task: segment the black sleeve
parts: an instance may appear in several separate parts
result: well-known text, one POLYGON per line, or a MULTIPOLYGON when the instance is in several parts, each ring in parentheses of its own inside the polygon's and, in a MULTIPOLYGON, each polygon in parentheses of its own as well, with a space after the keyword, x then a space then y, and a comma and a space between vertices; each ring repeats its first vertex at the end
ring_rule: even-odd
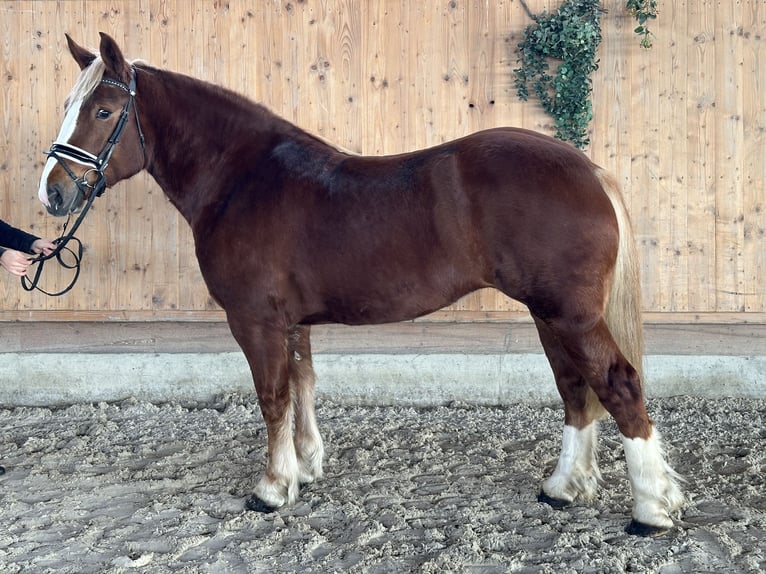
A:
POLYGON ((38 237, 16 228, 0 220, 0 247, 8 248, 28 253, 32 253, 32 243, 38 239, 38 237))

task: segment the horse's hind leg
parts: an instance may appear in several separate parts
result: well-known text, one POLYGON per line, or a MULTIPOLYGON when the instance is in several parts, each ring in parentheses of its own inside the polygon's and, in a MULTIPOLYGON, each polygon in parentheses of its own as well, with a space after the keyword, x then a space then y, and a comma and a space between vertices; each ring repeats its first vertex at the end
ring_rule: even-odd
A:
POLYGON ((315 380, 310 341, 310 328, 306 326, 298 326, 291 329, 288 336, 288 366, 290 385, 295 411, 295 427, 294 444, 299 466, 299 482, 303 484, 312 482, 322 476, 323 443, 317 426, 314 407, 314 392, 315 380))
POLYGON ((543 483, 539 500, 560 509, 578 498, 588 500, 594 497, 601 478, 597 461, 597 419, 607 414, 557 338, 544 323, 535 317, 535 321, 543 348, 553 371, 559 393, 564 403, 565 417, 561 451, 557 465, 552 475, 543 483))
POLYGON ((681 506, 683 498, 676 482, 677 476, 664 460, 659 438, 646 411, 640 378, 636 370, 623 356, 612 337, 602 318, 589 328, 563 320, 546 322, 602 404, 613 417, 622 436, 628 471, 634 498, 633 519, 627 531, 634 534, 651 535, 662 533, 673 526, 670 514, 681 506))

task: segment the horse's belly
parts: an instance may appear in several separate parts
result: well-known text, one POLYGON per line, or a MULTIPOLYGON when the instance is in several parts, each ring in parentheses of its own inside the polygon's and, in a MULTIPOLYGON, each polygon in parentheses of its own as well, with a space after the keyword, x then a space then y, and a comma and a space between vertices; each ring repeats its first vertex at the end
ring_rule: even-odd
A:
POLYGON ((356 289, 351 285, 347 284, 338 289, 336 293, 325 296, 321 310, 307 316, 302 323, 340 323, 352 325, 378 324, 396 322, 414 319, 443 308, 453 303, 462 296, 486 285, 482 282, 461 280, 460 282, 448 281, 440 283, 405 281, 380 281, 371 283, 367 289, 356 289))

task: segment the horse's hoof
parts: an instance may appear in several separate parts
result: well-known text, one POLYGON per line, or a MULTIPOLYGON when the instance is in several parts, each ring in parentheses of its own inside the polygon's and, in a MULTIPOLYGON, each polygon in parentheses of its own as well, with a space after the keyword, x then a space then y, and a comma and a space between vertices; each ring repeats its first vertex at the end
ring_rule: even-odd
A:
POLYGON ((661 527, 650 525, 634 520, 625 528, 625 532, 631 535, 646 537, 658 537, 668 532, 671 529, 667 527, 661 527))
POLYGON ((538 494, 537 501, 546 504, 557 510, 561 510, 565 508, 571 504, 571 502, 566 500, 554 498, 549 496, 543 490, 538 494))
POLYGON ((276 511, 277 508, 269 505, 262 501, 261 499, 254 495, 251 495, 245 502, 245 508, 248 510, 265 514, 268 514, 276 511))

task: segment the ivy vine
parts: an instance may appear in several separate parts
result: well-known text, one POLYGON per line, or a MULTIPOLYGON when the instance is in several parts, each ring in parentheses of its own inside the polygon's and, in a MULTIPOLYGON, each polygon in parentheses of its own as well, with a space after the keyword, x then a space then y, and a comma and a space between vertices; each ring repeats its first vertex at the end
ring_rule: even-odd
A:
POLYGON ((657 0, 627 0, 626 7, 628 11, 637 21, 638 25, 633 31, 641 37, 640 45, 646 49, 651 48, 653 35, 647 25, 647 21, 656 19, 657 15, 657 0))
MULTIPOLYGON (((597 49, 602 39, 600 21, 605 11, 598 0, 565 0, 556 12, 537 15, 530 13, 525 1, 520 1, 534 23, 526 27, 523 41, 518 44, 520 67, 514 70, 515 80, 514 84, 519 98, 524 101, 528 100, 531 89, 545 111, 554 118, 557 138, 572 142, 577 148, 584 148, 589 143, 588 128, 593 115, 590 95, 592 91, 591 74, 598 69, 597 49), (551 63, 559 62, 555 70, 551 70, 551 63)), ((641 37, 640 45, 644 48, 651 48, 653 35, 646 24, 657 17, 657 0, 626 0, 626 10, 636 19, 638 26, 633 31, 641 37)))
POLYGON ((546 112, 555 119, 556 138, 572 142, 577 148, 584 148, 589 142, 587 131, 593 114, 590 96, 592 89, 591 73, 598 69, 596 52, 601 40, 600 18, 604 12, 598 0, 565 0, 556 13, 529 14, 535 23, 525 28, 524 39, 518 46, 520 67, 515 70, 515 85, 519 98, 524 101, 528 100, 530 87, 546 112), (553 58, 561 62, 555 71, 551 71, 550 63, 553 58))

